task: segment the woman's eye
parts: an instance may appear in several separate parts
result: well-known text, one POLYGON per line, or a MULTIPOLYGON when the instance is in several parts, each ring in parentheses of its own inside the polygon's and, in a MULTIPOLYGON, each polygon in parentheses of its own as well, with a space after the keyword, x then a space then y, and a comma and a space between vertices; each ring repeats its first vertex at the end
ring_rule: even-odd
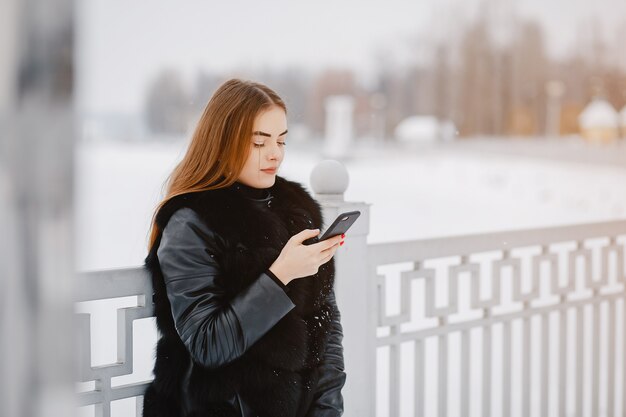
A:
MULTIPOLYGON (((254 143, 254 146, 258 148, 266 146, 263 144, 254 143)), ((284 142, 277 142, 279 145, 286 146, 286 143, 284 142)))

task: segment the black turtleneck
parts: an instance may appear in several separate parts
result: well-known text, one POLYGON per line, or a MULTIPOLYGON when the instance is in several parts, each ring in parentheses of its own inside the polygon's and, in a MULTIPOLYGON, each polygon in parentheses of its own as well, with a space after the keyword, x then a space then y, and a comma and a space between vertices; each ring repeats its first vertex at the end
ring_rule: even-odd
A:
POLYGON ((234 185, 233 185, 235 189, 242 193, 245 197, 255 200, 261 200, 265 201, 270 197, 270 193, 269 188, 256 188, 242 183, 238 181, 235 181, 234 185))

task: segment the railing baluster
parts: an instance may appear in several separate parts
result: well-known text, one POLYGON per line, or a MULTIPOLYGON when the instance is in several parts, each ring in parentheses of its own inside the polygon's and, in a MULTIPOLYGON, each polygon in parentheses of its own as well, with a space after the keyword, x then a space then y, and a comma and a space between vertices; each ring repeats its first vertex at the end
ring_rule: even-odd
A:
MULTIPOLYGON (((597 416, 599 415, 599 350, 600 328, 600 305, 598 301, 593 304, 593 327, 592 350, 592 415, 597 416)), ((594 296, 597 295, 597 290, 594 290, 594 296)))
MULTIPOLYGON (((531 365, 530 358, 530 319, 527 317, 523 317, 523 336, 522 370, 522 417, 530 417, 530 369, 531 365)), ((524 309, 528 309, 528 302, 524 302, 524 309)))
MULTIPOLYGON (((438 366, 438 415, 441 417, 447 416, 447 365, 448 357, 447 334, 442 334, 438 340, 438 357, 439 361, 438 366)), ((445 326, 447 321, 443 318, 440 321, 440 326, 445 326)))
POLYGON ((106 415, 110 415, 110 413, 105 413, 104 409, 106 405, 108 408, 109 406, 109 404, 103 403, 98 403, 94 405, 94 417, 103 417, 106 415))
POLYGON ((541 327, 542 331, 541 340, 541 371, 540 394, 541 415, 544 417, 548 416, 549 385, 548 383, 549 359, 548 361, 549 353, 549 314, 541 314, 541 327))
MULTIPOLYGON (((566 417, 566 390, 568 385, 568 381, 566 377, 566 370, 568 349, 566 349, 567 325, 567 316, 568 310, 562 310, 559 314, 559 361, 558 380, 557 384, 559 388, 558 409, 559 407, 559 417, 566 417)), ((561 296, 561 302, 564 302, 564 296, 561 296)))
MULTIPOLYGON (((483 352, 483 356, 482 360, 483 364, 483 371, 482 378, 483 376, 482 399, 482 417, 491 417, 491 326, 489 325, 483 328, 483 344, 482 348, 483 352)), ((490 310, 485 308, 485 315, 486 317, 490 316, 490 310)))
POLYGON ((103 397, 102 402, 95 404, 94 409, 95 413, 95 417, 111 417, 110 402, 110 398, 108 394, 111 386, 111 382, 110 378, 103 378, 102 380, 96 381, 95 386, 96 391, 102 391, 103 397))
POLYGON ((461 394, 461 416, 470 416, 469 409, 469 392, 470 386, 469 382, 470 362, 470 332, 468 328, 461 331, 461 388, 460 386, 461 394))
POLYGON ((511 337, 511 321, 507 321, 503 323, 503 352, 502 356, 503 360, 502 379, 503 400, 502 405, 502 414, 500 415, 506 416, 510 415, 511 411, 511 337))
POLYGON ((584 313, 583 306, 578 306, 576 316, 577 324, 576 363, 576 390, 575 394, 576 408, 576 417, 583 417, 583 382, 584 348, 584 313))
POLYGON ((143 415, 143 408, 144 396, 142 395, 136 397, 136 408, 135 406, 136 412, 136 417, 139 417, 143 415))
MULTIPOLYGON (((395 343, 390 345, 390 355, 389 378, 389 417, 399 417, 400 389, 400 344, 395 343)), ((391 334, 394 335, 398 334, 399 330, 399 326, 390 326, 391 334)))
POLYGON ((614 401, 614 392, 616 384, 615 373, 615 326, 615 301, 608 301, 608 320, 607 331, 608 343, 607 366, 607 416, 611 417, 615 416, 614 401))
POLYGON ((414 361, 415 365, 415 396, 414 413, 416 417, 424 417, 424 339, 416 339, 414 345, 415 353, 415 357, 414 361))
MULTIPOLYGON (((626 350, 626 298, 622 298, 622 312, 621 316, 622 320, 622 379, 622 399, 621 403, 622 409, 622 415, 626 417, 626 358, 624 354, 626 350)), ((626 281, 622 284, 626 287, 626 281)))

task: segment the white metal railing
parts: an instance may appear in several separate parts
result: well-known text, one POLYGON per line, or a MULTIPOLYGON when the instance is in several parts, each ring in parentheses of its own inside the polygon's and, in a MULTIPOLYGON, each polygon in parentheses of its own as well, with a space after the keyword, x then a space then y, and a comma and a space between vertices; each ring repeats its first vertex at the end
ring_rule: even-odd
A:
POLYGON ((406 344, 413 348, 412 357, 414 416, 478 415, 482 416, 535 415, 581 416, 590 410, 592 416, 615 416, 616 406, 626 413, 623 377, 626 373, 624 325, 626 221, 582 225, 370 245, 368 249, 368 263, 377 294, 376 314, 377 348, 388 348, 388 416, 400 416, 400 394, 408 372, 401 359, 401 345, 406 344), (393 304, 399 297, 399 313, 387 315, 390 274, 380 273, 381 266, 408 264, 400 271, 393 304), (425 396, 425 378, 431 378, 438 383, 425 396), (481 367, 474 378, 471 371, 478 363, 481 367), (452 360, 460 365, 457 370, 449 367, 452 360), (496 347, 499 353, 497 364, 493 356, 496 347), (619 381, 622 392, 616 392, 619 381), (428 342, 433 348, 426 352, 428 342), (500 384, 492 383, 496 376, 500 384))
MULTIPOLYGON (((373 417, 380 408, 376 403, 377 393, 386 392, 389 417, 405 414, 410 405, 414 416, 475 416, 586 415, 615 415, 616 410, 625 413, 626 333, 624 316, 626 221, 377 244, 368 244, 369 204, 342 200, 348 181, 342 167, 319 164, 312 173, 311 183, 322 207, 326 226, 341 212, 359 210, 363 213, 346 236, 346 245, 337 253, 335 289, 344 331, 344 353, 348 378, 344 388, 345 416, 373 417), (346 180, 336 187, 343 174, 346 180)), ((151 283, 147 271, 137 268, 80 273, 77 302, 81 304, 124 297, 136 297, 135 306, 117 310, 117 362, 91 367, 91 331, 89 315, 78 313, 80 380, 88 387, 79 393, 79 405, 93 405, 96 417, 110 417, 112 401, 135 397, 135 415, 140 416, 143 391, 149 381, 112 385, 112 378, 133 374, 133 321, 153 316, 151 283)), ((143 357, 154 356, 151 349, 134 354, 143 357)))
MULTIPOLYGON (((77 278, 79 285, 76 300, 78 304, 104 300, 110 300, 122 297, 136 297, 136 306, 117 309, 117 362, 92 368, 91 344, 92 340, 90 314, 81 312, 76 314, 78 375, 78 383, 93 382, 91 389, 79 391, 77 400, 79 407, 93 405, 95 417, 107 417, 111 415, 111 402, 127 398, 135 398, 136 415, 141 417, 141 408, 143 401, 143 393, 150 381, 112 386, 112 378, 133 374, 133 322, 138 319, 153 317, 152 284, 145 268, 126 268, 80 273, 77 278)), ((145 353, 145 355, 152 355, 151 351, 145 353)))

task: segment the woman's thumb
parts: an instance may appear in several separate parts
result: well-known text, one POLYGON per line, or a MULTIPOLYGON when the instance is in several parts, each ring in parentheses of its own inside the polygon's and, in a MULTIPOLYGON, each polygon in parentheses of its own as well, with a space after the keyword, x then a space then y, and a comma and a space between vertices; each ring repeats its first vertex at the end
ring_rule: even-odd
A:
POLYGON ((304 230, 297 234, 296 241, 301 242, 305 240, 310 237, 318 235, 320 233, 320 229, 304 229, 304 230))

